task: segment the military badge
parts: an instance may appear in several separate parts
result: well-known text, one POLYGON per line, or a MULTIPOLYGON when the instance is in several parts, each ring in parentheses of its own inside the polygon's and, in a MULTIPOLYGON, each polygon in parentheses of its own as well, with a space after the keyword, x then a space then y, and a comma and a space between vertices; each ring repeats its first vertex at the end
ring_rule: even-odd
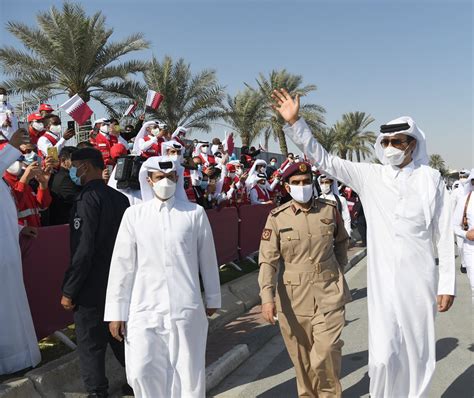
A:
POLYGON ((327 225, 329 225, 333 223, 333 220, 325 218, 320 220, 322 221, 321 222, 327 225))
POLYGON ((269 241, 271 237, 272 233, 272 230, 270 229, 264 229, 262 235, 261 239, 267 241, 269 241))
POLYGON ((79 218, 74 218, 73 222, 73 226, 75 230, 78 230, 80 228, 81 224, 81 218, 77 217, 79 218))
POLYGON ((301 163, 298 168, 299 168, 299 171, 303 173, 306 173, 308 170, 308 168, 306 164, 305 163, 301 163))

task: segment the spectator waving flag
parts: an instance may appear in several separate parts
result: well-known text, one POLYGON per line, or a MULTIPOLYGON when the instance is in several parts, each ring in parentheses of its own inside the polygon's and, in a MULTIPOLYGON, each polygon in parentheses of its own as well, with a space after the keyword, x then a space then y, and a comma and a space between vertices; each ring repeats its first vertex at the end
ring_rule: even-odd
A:
POLYGON ((133 114, 137 107, 137 102, 135 101, 130 105, 124 113, 123 117, 129 116, 133 114))
POLYGON ((80 125, 84 124, 90 117, 94 113, 91 109, 82 99, 78 94, 76 94, 69 99, 63 104, 60 107, 68 114, 80 125))
POLYGON ((150 108, 156 111, 159 107, 164 98, 162 94, 158 92, 152 90, 148 90, 146 100, 146 108, 150 108))

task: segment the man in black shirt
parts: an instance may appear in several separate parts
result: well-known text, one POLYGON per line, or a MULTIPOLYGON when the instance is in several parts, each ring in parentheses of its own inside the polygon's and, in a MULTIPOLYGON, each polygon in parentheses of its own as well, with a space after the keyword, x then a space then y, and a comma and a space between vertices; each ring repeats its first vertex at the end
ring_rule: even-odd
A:
POLYGON ((104 322, 104 310, 110 263, 117 233, 124 212, 129 205, 129 201, 124 195, 105 184, 101 176, 104 166, 102 155, 98 150, 91 148, 83 148, 72 153, 71 160, 70 176, 73 182, 83 187, 72 207, 70 223, 71 261, 64 278, 61 303, 66 310, 74 310, 74 317, 81 373, 85 385, 90 397, 108 397, 108 381, 105 374, 105 355, 108 342, 117 358, 124 365, 123 345, 111 337, 108 330, 108 324, 104 322))

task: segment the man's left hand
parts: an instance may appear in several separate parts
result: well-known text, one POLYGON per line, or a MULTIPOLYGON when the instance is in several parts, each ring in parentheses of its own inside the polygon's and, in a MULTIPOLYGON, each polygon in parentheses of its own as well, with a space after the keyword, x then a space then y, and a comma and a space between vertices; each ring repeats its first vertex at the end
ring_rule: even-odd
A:
POLYGON ((449 295, 438 295, 437 299, 437 303, 438 311, 441 312, 445 312, 449 310, 452 305, 454 301, 455 296, 449 295))
POLYGON ((65 310, 69 311, 73 310, 75 306, 72 302, 72 299, 68 298, 69 297, 62 296, 61 300, 61 304, 65 310))
POLYGON ((217 308, 206 308, 206 313, 208 317, 209 315, 209 317, 213 315, 217 310, 217 308))

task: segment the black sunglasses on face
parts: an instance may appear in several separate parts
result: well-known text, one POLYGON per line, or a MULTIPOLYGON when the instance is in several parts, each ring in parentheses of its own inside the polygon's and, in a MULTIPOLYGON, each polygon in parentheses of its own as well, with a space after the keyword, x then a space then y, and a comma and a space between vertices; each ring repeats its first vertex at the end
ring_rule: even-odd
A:
POLYGON ((408 141, 409 140, 396 139, 392 139, 384 138, 386 139, 382 139, 380 143, 381 143, 382 148, 386 148, 390 145, 395 148, 399 149, 403 149, 403 144, 407 143, 408 141))

